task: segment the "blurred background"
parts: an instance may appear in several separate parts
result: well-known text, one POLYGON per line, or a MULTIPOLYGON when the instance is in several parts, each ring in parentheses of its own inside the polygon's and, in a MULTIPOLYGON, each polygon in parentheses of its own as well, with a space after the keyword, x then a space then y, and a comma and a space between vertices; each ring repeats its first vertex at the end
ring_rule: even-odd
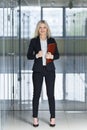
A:
MULTIPOLYGON (((32 69, 33 61, 27 60, 27 56, 26 56, 29 44, 30 39, 34 36, 34 32, 36 25, 39 20, 43 19, 47 21, 51 29, 52 35, 56 40, 58 47, 60 55, 60 59, 55 61, 56 71, 55 93, 56 105, 56 111, 87 111, 87 1, 85 0, 27 0, 0 0, 0 121, 1 127, 5 119, 5 114, 8 111, 32 111, 32 97, 33 93, 32 74, 32 69), (2 119, 3 116, 3 121, 2 119)), ((40 101, 40 105, 39 107, 40 111, 48 111, 48 102, 47 98, 46 93, 45 83, 43 81, 43 86, 40 101)))

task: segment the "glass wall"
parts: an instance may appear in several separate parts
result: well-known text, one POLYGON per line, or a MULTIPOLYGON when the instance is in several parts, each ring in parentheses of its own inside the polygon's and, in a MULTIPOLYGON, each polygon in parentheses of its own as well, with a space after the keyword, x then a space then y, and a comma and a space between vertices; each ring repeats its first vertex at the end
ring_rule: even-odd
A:
MULTIPOLYGON (((0 81, 1 79, 0 86, 0 99, 1 109, 14 109, 14 98, 16 101, 17 97, 17 93, 18 95, 18 99, 20 98, 20 94, 18 90, 20 84, 18 80, 19 61, 19 57, 17 51, 18 49, 19 51, 19 46, 16 45, 19 43, 19 34, 17 34, 19 29, 17 25, 18 25, 18 21, 16 21, 20 19, 17 19, 18 13, 16 7, 18 7, 18 5, 16 5, 16 0, 15 3, 12 4, 12 3, 8 6, 4 5, 4 7, 0 8, 0 18, 1 16, 0 23, 1 27, 0 36, 0 66, 1 64, 0 73, 0 81), (17 50, 15 49, 16 47, 17 49, 17 50)), ((4 4, 6 4, 5 2, 4 4)))
MULTIPOLYGON (((34 32, 37 22, 41 19, 46 19, 51 29, 52 35, 56 40, 58 47, 60 55, 60 59, 54 62, 56 67, 56 73, 55 92, 56 106, 56 110, 87 110, 87 76, 86 72, 87 68, 87 49, 86 26, 86 16, 87 8, 75 8, 71 9, 65 8, 51 8, 36 6, 31 6, 21 5, 21 1, 16 1, 10 4, 6 3, 3 7, 0 8, 0 18, 1 16, 0 23, 1 27, 0 36, 0 73, 0 110, 31 110, 32 108, 33 85, 32 82, 32 69, 33 61, 29 61, 26 56, 29 43, 30 39, 34 36, 34 32), (6 4, 8 5, 6 8, 6 4)), ((47 99, 45 83, 43 81, 43 86, 40 101, 40 110, 48 110, 48 103, 47 99)))
POLYGON ((31 96, 32 88, 31 88, 29 83, 31 79, 31 69, 30 69, 32 62, 30 63, 29 61, 29 64, 26 56, 30 38, 34 36, 34 31, 37 23, 41 18, 41 8, 39 7, 32 8, 34 7, 21 6, 21 5, 20 1, 16 1, 14 2, 12 1, 6 8, 6 3, 4 3, 5 5, 5 7, 0 8, 0 18, 1 16, 0 22, 1 26, 0 37, 0 66, 1 64, 0 73, 0 107, 1 105, 0 110, 6 109, 4 110, 17 110, 26 109, 28 105, 28 109, 30 109, 31 96), (38 18, 37 16, 38 14, 38 18))

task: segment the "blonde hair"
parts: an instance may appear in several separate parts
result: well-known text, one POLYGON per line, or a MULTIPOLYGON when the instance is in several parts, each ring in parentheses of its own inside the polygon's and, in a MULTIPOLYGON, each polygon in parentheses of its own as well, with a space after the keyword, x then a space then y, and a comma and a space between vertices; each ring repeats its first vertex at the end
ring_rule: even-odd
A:
POLYGON ((51 37, 51 33, 48 23, 44 20, 40 20, 37 24, 35 31, 35 37, 39 36, 39 30, 40 24, 45 24, 47 28, 47 36, 50 37, 51 37))

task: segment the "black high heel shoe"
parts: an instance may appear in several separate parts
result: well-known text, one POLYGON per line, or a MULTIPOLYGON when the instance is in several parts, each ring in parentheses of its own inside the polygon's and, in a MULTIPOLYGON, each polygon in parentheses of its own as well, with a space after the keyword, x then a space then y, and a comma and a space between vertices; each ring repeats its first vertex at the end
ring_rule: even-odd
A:
POLYGON ((37 118, 37 123, 38 124, 34 124, 33 122, 33 126, 36 127, 40 126, 39 125, 38 121, 39 122, 37 118))
POLYGON ((34 127, 38 127, 40 125, 38 124, 33 124, 34 127))
POLYGON ((50 118, 50 125, 51 127, 55 127, 56 124, 54 123, 53 125, 51 122, 52 118, 50 118))

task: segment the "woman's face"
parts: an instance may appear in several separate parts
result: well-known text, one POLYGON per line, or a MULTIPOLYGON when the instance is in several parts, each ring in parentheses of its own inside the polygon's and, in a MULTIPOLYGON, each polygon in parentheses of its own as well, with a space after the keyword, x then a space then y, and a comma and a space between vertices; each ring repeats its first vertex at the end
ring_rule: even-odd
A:
POLYGON ((48 30, 46 25, 43 23, 42 22, 39 26, 39 35, 42 36, 42 35, 46 36, 47 34, 47 30, 48 30))

